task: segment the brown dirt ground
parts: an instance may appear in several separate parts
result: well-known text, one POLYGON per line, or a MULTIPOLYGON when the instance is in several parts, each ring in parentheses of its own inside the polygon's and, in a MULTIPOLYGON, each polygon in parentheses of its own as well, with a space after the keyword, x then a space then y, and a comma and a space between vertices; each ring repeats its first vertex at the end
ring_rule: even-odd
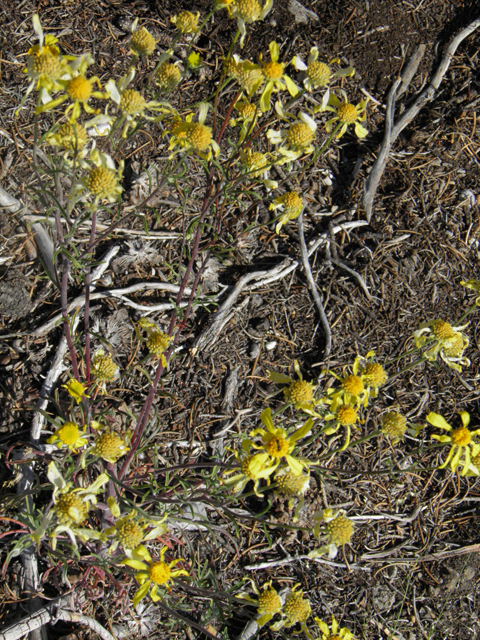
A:
MULTIPOLYGON (((321 252, 313 262, 313 275, 326 296, 326 308, 333 335, 333 351, 328 364, 320 360, 323 342, 317 314, 302 274, 255 292, 234 315, 213 347, 192 358, 186 349, 179 351, 162 388, 172 399, 160 393, 155 409, 163 431, 155 441, 159 459, 170 464, 194 462, 208 453, 211 434, 239 409, 253 409, 240 421, 243 432, 257 425, 256 418, 273 386, 265 380, 269 368, 293 374, 293 360, 297 358, 307 379, 314 379, 326 366, 338 372, 356 356, 374 348, 380 361, 395 357, 411 344, 408 339, 421 321, 439 317, 454 321, 469 306, 459 281, 478 277, 480 216, 478 107, 480 35, 478 31, 461 45, 436 96, 394 145, 376 200, 371 225, 336 237, 339 258, 363 276, 374 298, 369 301, 350 274, 334 269, 321 252), (235 370, 238 380, 231 403, 225 403, 228 375, 235 370), (278 344, 268 352, 264 344, 273 339, 278 344)), ((436 465, 434 456, 423 452, 423 444, 408 439, 402 449, 383 440, 335 457, 306 497, 305 522, 318 507, 340 505, 359 521, 351 544, 333 565, 299 561, 254 574, 258 585, 270 577, 282 586, 301 583, 316 615, 326 620, 333 612, 359 639, 479 638, 478 597, 480 572, 477 552, 431 560, 431 554, 477 545, 480 483, 443 472, 401 473, 416 457, 427 467, 436 465), (410 522, 368 516, 399 513, 406 518, 420 505, 422 511, 410 522)), ((251 27, 242 55, 254 59, 276 38, 288 55, 306 56, 315 43, 324 58, 338 57, 358 70, 349 90, 362 100, 362 88, 383 104, 389 85, 419 43, 426 44, 426 53, 410 87, 397 109, 407 106, 437 66, 445 46, 454 34, 478 16, 478 3, 466 0, 353 0, 304 3, 319 19, 297 26, 285 0, 278 1, 265 21, 251 27)), ((21 70, 31 38, 31 14, 37 9, 48 32, 59 34, 64 52, 79 53, 89 48, 99 63, 92 71, 101 77, 118 76, 125 67, 128 39, 125 25, 137 17, 149 24, 163 47, 173 38, 169 17, 180 9, 192 9, 191 2, 49 1, 11 3, 1 0, 0 170, 2 187, 18 198, 34 182, 30 169, 33 112, 25 108, 16 121, 12 114, 26 85, 21 70)), ((0 443, 3 452, 27 440, 33 406, 59 339, 59 329, 35 341, 24 336, 60 308, 58 297, 45 278, 22 227, 13 218, 1 213, 0 317, 2 333, 19 335, 2 341, 0 360, 0 443), (15 301, 6 301, 15 283, 15 301)), ((313 213, 305 221, 309 238, 325 230, 329 221, 363 217, 356 207, 383 135, 384 107, 371 105, 368 122, 370 135, 361 143, 348 134, 326 157, 325 161, 298 181, 313 213), (334 179, 328 187, 322 180, 328 170, 334 179)), ((401 375, 386 387, 369 415, 374 425, 383 408, 396 403, 411 422, 422 422, 429 410, 451 417, 459 410, 470 411, 474 425, 479 423, 478 389, 479 369, 478 318, 474 315, 469 326, 471 365, 459 375, 444 366, 419 368, 401 375)), ((276 500, 261 526, 248 521, 240 526, 240 561, 230 541, 191 534, 190 542, 200 562, 207 562, 211 586, 224 593, 238 587, 246 566, 312 550, 311 539, 266 528, 269 519, 282 521, 285 505, 276 500), (272 548, 266 542, 265 531, 272 537, 272 548)), ((265 226, 253 235, 236 212, 227 214, 222 239, 219 282, 231 284, 247 269, 261 269, 299 250, 294 226, 275 240, 267 209, 259 209, 255 220, 265 226), (229 233, 237 245, 229 246, 229 233)), ((129 285, 161 273, 167 277, 180 243, 158 243, 140 259, 114 263, 104 287, 129 285)), ((225 50, 234 32, 234 22, 218 16, 198 43, 208 65, 202 82, 190 82, 184 102, 208 96, 215 76, 213 50, 225 50)), ((254 610, 237 608, 226 622, 220 610, 192 591, 182 603, 183 615, 236 637, 254 610)), ((89 574, 85 614, 119 623, 128 613, 128 599, 112 596, 112 584, 89 574)), ((165 157, 167 145, 145 133, 138 148, 124 151, 135 171, 165 157)), ((22 616, 13 567, 3 591, 2 626, 22 616)), ((142 390, 137 378, 125 376, 113 394, 119 408, 126 397, 132 412, 138 408, 142 390)), ((127 363, 133 354, 131 323, 139 314, 127 307, 121 341, 116 344, 117 357, 127 363)), ((152 211, 146 219, 150 229, 181 231, 181 217, 171 205, 158 221, 152 211)), ((108 301, 94 306, 97 331, 106 331, 121 302, 108 301)), ((200 308, 182 337, 187 348, 209 318, 200 308)), ((66 590, 59 571, 45 575, 45 593, 50 597, 66 590)), ((174 624, 150 632, 151 638, 187 637, 183 626, 174 624)), ((267 502, 247 500, 244 508, 264 513, 267 502)), ((195 215, 195 189, 187 197, 186 217, 195 215)), ((323 449, 318 438, 309 445, 312 458, 323 449)), ((154 461, 148 449, 141 460, 147 471, 154 461)), ((139 294, 135 301, 153 304, 160 299, 139 294)), ((123 255, 129 255, 124 235, 117 237, 123 255)), ((56 625, 52 638, 68 632, 67 626, 56 625)), ((203 0, 194 7, 205 14, 211 3, 203 0)), ((179 201, 179 195, 171 188, 163 197, 179 201)), ((169 317, 157 314, 153 316, 164 327, 169 317)), ((6 488, 12 476, 3 471, 6 488)), ((100 244, 98 256, 108 247, 100 244)))

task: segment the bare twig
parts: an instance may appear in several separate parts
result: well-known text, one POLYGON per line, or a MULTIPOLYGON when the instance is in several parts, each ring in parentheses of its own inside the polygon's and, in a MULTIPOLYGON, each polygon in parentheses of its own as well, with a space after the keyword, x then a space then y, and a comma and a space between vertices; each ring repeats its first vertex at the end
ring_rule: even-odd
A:
POLYGON ((330 328, 322 300, 313 277, 308 258, 308 254, 304 236, 303 219, 303 209, 297 220, 297 228, 299 237, 300 255, 309 289, 313 298, 318 311, 325 338, 325 344, 323 352, 323 359, 327 358, 330 355, 332 343, 332 337, 330 328))

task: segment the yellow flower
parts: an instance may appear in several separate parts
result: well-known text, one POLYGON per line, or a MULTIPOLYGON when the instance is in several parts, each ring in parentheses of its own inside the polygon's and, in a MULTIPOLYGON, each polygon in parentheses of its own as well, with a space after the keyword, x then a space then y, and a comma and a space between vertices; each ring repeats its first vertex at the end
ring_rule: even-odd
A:
POLYGON ((198 25, 200 13, 198 12, 194 14, 189 11, 181 11, 180 13, 171 17, 170 20, 176 27, 182 35, 185 34, 196 33, 199 29, 199 25, 198 25))
POLYGON ((257 597, 258 598, 253 598, 246 593, 239 593, 236 597, 254 604, 257 608, 258 617, 256 619, 256 623, 260 628, 270 621, 275 615, 281 613, 282 609, 282 601, 277 591, 272 586, 271 581, 264 583, 260 591, 252 579, 250 580, 253 590, 257 597))
POLYGON ((139 339, 144 341, 149 351, 152 355, 161 359, 162 364, 166 369, 167 365, 167 361, 164 355, 173 339, 173 337, 161 331, 157 325, 146 318, 140 318, 137 324, 136 332, 139 339), (147 337, 143 338, 140 333, 141 330, 146 331, 147 337))
POLYGON ((246 25, 264 19, 273 6, 273 0, 267 0, 262 7, 259 0, 216 0, 214 5, 216 11, 226 7, 231 18, 237 19, 237 24, 241 35, 240 42, 240 47, 243 48, 246 32, 246 25))
POLYGON ((359 375, 362 379, 370 397, 374 398, 378 396, 379 388, 381 386, 387 381, 388 376, 382 365, 374 361, 375 353, 374 351, 369 351, 365 357, 359 356, 355 359, 354 364, 352 369, 354 374, 359 375))
POLYGON ((248 98, 251 98, 265 80, 260 66, 249 61, 241 59, 237 54, 235 54, 227 61, 225 71, 227 76, 233 78, 247 94, 248 98))
POLYGON ((444 463, 438 468, 443 470, 448 464, 453 472, 462 464, 461 460, 463 456, 463 469, 460 475, 465 476, 469 470, 472 457, 476 458, 480 452, 480 445, 474 437, 480 435, 480 428, 471 432, 468 428, 470 417, 466 411, 459 412, 463 426, 453 429, 441 415, 431 412, 427 416, 427 421, 432 425, 450 432, 450 435, 445 435, 441 436, 434 434, 431 437, 443 443, 452 445, 448 455, 444 463))
POLYGON ((346 404, 343 397, 338 397, 334 400, 326 399, 331 402, 335 409, 325 416, 325 421, 334 421, 334 425, 325 429, 324 432, 327 436, 337 432, 340 427, 344 427, 346 429, 347 433, 344 445, 342 446, 340 450, 344 450, 347 448, 350 441, 351 433, 351 428, 356 426, 356 424, 359 419, 357 409, 349 404, 346 404))
POLYGON ((294 474, 301 475, 304 468, 308 468, 310 461, 304 458, 295 457, 291 455, 298 440, 306 436, 311 430, 313 423, 313 419, 309 418, 305 424, 290 435, 281 427, 275 427, 272 418, 270 408, 266 408, 260 416, 260 419, 267 429, 257 428, 250 432, 250 439, 260 434, 262 443, 258 444, 253 440, 244 440, 243 445, 244 449, 251 447, 265 452, 269 456, 270 462, 269 466, 275 470, 283 459, 294 474))
POLYGON ((433 337, 434 341, 432 345, 423 354, 428 361, 436 361, 439 353, 444 361, 449 367, 461 372, 461 366, 470 366, 470 359, 463 357, 464 350, 468 347, 469 341, 468 337, 461 332, 467 325, 457 327, 453 327, 448 323, 440 319, 436 319, 429 322, 420 324, 420 328, 413 335, 416 347, 420 350, 428 340, 430 343, 433 337))
POLYGON ((115 525, 105 530, 105 535, 114 537, 108 553, 112 554, 116 550, 119 544, 123 547, 127 556, 131 558, 131 553, 135 549, 144 541, 155 539, 167 532, 167 526, 162 522, 147 519, 137 516, 136 510, 132 510, 127 516, 120 517, 121 513, 120 509, 114 498, 110 497, 107 501, 110 511, 116 519, 115 525), (146 528, 153 523, 154 527, 150 531, 146 532, 146 528))
POLYGON ((288 467, 284 467, 277 470, 274 477, 274 480, 277 484, 276 492, 281 495, 289 498, 289 508, 292 508, 294 502, 293 498, 298 498, 304 495, 309 488, 310 480, 310 472, 307 468, 307 472, 300 475, 294 474, 288 467))
POLYGON ((242 456, 236 451, 234 451, 234 457, 240 464, 225 472, 225 476, 233 473, 236 474, 226 480, 222 480, 222 484, 229 487, 232 486, 232 493, 237 494, 242 493, 249 481, 254 481, 253 491, 258 497, 262 497, 262 493, 259 490, 260 480, 266 480, 267 486, 270 485, 270 477, 276 469, 270 463, 269 455, 266 453, 262 453, 251 455, 247 454, 242 456))
POLYGON ((78 404, 85 398, 91 397, 85 393, 86 389, 86 385, 81 383, 72 377, 66 384, 61 386, 66 389, 70 396, 74 398, 77 404, 78 404))
POLYGON ((332 131, 337 122, 342 125, 336 136, 338 140, 346 131, 349 125, 354 125, 355 133, 359 139, 367 136, 368 131, 359 123, 366 120, 366 108, 368 100, 362 101, 357 105, 350 104, 344 91, 339 90, 343 97, 342 103, 335 95, 331 94, 327 105, 321 107, 320 111, 330 111, 335 113, 336 115, 325 123, 325 128, 328 133, 332 131))
POLYGON ((260 54, 260 60, 262 67, 262 72, 266 82, 266 85, 262 92, 260 99, 260 107, 263 113, 270 109, 271 96, 272 91, 288 90, 289 94, 294 97, 298 94, 299 89, 290 77, 284 73, 285 63, 278 63, 279 53, 279 45, 273 40, 269 45, 271 62, 263 62, 262 54, 260 54))
POLYGON ((157 122, 162 118, 157 116, 149 116, 145 114, 145 110, 158 111, 164 113, 172 113, 172 109, 157 101, 146 101, 138 91, 128 88, 135 75, 135 70, 132 66, 128 71, 127 74, 119 79, 118 84, 112 79, 107 82, 106 89, 111 98, 117 105, 121 111, 123 126, 121 137, 126 139, 130 127, 136 126, 138 117, 142 117, 146 120, 157 122))
POLYGON ((381 421, 381 429, 391 440, 393 445, 403 439, 407 426, 406 418, 396 411, 389 411, 382 416, 381 421))
POLYGON ((269 210, 274 210, 278 208, 283 212, 279 219, 275 229, 276 233, 279 234, 282 226, 289 221, 296 219, 302 211, 304 205, 302 197, 296 192, 290 191, 276 198, 269 206, 269 210))
POLYGON ((85 426, 81 432, 75 422, 65 422, 61 427, 57 429, 53 435, 47 439, 47 443, 56 445, 59 449, 65 446, 71 451, 76 453, 78 449, 89 443, 86 439, 81 437, 86 432, 86 427, 85 426))
POLYGON ((158 86, 163 90, 171 90, 177 86, 181 79, 181 72, 177 64, 178 63, 173 63, 163 62, 159 67, 156 73, 155 77, 155 81, 158 86))
POLYGON ((108 354, 102 349, 98 349, 92 359, 92 376, 97 380, 103 382, 111 382, 117 379, 119 375, 119 369, 113 360, 112 356, 108 354))
POLYGON ((108 98, 109 94, 103 91, 99 78, 95 76, 88 78, 84 75, 88 66, 94 62, 93 58, 90 54, 86 54, 75 59, 73 63, 69 65, 71 78, 64 80, 58 80, 59 88, 63 90, 63 95, 49 101, 36 109, 37 114, 52 110, 68 100, 73 102, 67 106, 65 113, 66 117, 71 111, 70 120, 72 122, 77 120, 81 114, 81 109, 90 114, 96 114, 100 113, 100 109, 93 109, 88 103, 91 98, 104 99, 108 98), (94 90, 94 85, 97 85, 98 91, 94 90))
POLYGON ((27 67, 24 71, 31 81, 17 110, 16 115, 24 104, 28 96, 35 87, 39 93, 39 102, 44 103, 49 102, 51 99, 50 91, 59 91, 62 87, 58 82, 62 79, 68 79, 71 75, 71 70, 67 63, 68 58, 61 56, 59 48, 56 45, 58 39, 49 34, 45 36, 37 13, 32 16, 33 28, 40 42, 28 50, 27 67))
POLYGON ((333 59, 328 64, 318 61, 319 52, 317 47, 312 47, 306 65, 299 56, 295 56, 292 61, 293 66, 298 70, 306 71, 304 82, 306 89, 310 92, 317 88, 328 85, 332 78, 340 78, 354 75, 355 71, 352 67, 335 71, 332 70, 331 65, 340 62, 338 58, 333 59))
POLYGON ((170 590, 169 584, 173 578, 180 576, 189 576, 188 572, 184 570, 172 569, 176 564, 182 561, 182 559, 175 560, 167 564, 164 559, 167 548, 164 546, 160 552, 160 558, 154 561, 148 551, 143 545, 140 545, 125 559, 120 563, 137 570, 135 576, 140 587, 134 596, 132 602, 134 607, 146 596, 149 590, 151 599, 156 602, 162 599, 158 594, 158 588, 164 586, 170 590))
POLYGON ((314 151, 313 141, 315 140, 317 125, 310 116, 303 112, 299 112, 297 120, 290 124, 289 128, 284 130, 278 131, 272 129, 268 130, 266 135, 268 140, 275 145, 281 144, 278 151, 284 158, 277 161, 278 165, 295 160, 303 154, 308 154, 314 151))
POLYGON ((89 208, 95 208, 99 201, 116 202, 123 189, 120 183, 123 177, 123 159, 119 164, 118 170, 116 168, 112 158, 108 154, 100 153, 95 147, 89 152, 89 157, 94 166, 89 165, 89 169, 83 179, 77 186, 76 191, 80 194, 85 188, 94 198, 94 203, 89 205, 89 208))
MULTIPOLYGON (((476 291, 478 295, 480 292, 480 281, 475 279, 470 279, 472 280, 465 281, 461 281, 460 284, 465 287, 471 289, 475 291, 476 291)), ((475 299, 475 304, 480 307, 480 295, 475 299)))
POLYGON ((317 617, 314 618, 322 634, 321 638, 317 638, 316 640, 355 640, 353 634, 346 628, 339 628, 338 624, 334 616, 332 614, 332 623, 330 627, 324 622, 317 617))
POLYGON ((208 161, 212 158, 212 152, 215 157, 219 157, 220 149, 217 143, 212 137, 212 129, 204 124, 208 110, 208 105, 205 103, 200 103, 199 110, 198 122, 192 122, 193 118, 193 114, 188 115, 184 121, 174 126, 171 132, 171 137, 169 146, 169 150, 178 149, 171 154, 170 158, 182 150, 194 150, 199 156, 208 161))
POLYGON ((253 151, 249 148, 243 150, 241 148, 239 153, 241 161, 247 173, 248 177, 256 178, 257 182, 263 183, 268 190, 274 189, 278 187, 278 183, 276 181, 268 179, 268 172, 272 164, 267 155, 257 151, 253 151))
POLYGON ((271 630, 278 631, 284 627, 289 628, 298 623, 301 625, 301 631, 304 631, 306 627, 306 622, 311 614, 311 607, 309 601, 305 598, 303 598, 303 591, 298 588, 300 584, 296 584, 290 591, 289 595, 286 598, 281 612, 284 617, 284 619, 271 626, 271 630))
POLYGON ((309 557, 317 557, 327 553, 330 560, 336 557, 338 552, 338 548, 350 543, 351 538, 354 532, 354 526, 353 521, 348 518, 343 510, 335 512, 331 509, 325 509, 314 514, 313 519, 315 523, 313 530, 313 534, 318 537, 323 532, 322 538, 326 540, 327 544, 309 553, 309 557))
POLYGON ((132 35, 130 41, 130 49, 132 54, 138 56, 151 56, 155 50, 156 43, 154 38, 144 26, 139 29, 136 28, 138 23, 138 17, 132 25, 132 35))
POLYGON ((116 463, 120 457, 123 456, 131 449, 127 446, 131 437, 129 433, 122 437, 113 431, 111 430, 104 430, 103 432, 95 436, 92 452, 104 460, 111 463, 116 463))
POLYGON ((295 409, 303 411, 308 414, 318 417, 318 415, 314 410, 315 405, 321 402, 316 400, 314 391, 315 383, 304 380, 297 360, 294 360, 294 368, 298 378, 293 378, 287 375, 272 371, 268 371, 269 379, 278 384, 286 384, 290 385, 283 390, 286 402, 292 403, 295 409))
POLYGON ((96 504, 96 495, 108 481, 108 476, 102 473, 89 487, 71 489, 71 483, 66 483, 53 461, 48 465, 47 477, 54 486, 53 496, 54 502, 53 508, 44 518, 40 527, 31 537, 38 543, 42 539, 49 527, 50 522, 54 518, 58 524, 50 534, 52 541, 52 548, 56 548, 56 537, 61 533, 66 532, 75 548, 77 547, 76 537, 84 542, 90 539, 102 540, 103 534, 99 532, 81 527, 88 514, 91 504, 96 504))

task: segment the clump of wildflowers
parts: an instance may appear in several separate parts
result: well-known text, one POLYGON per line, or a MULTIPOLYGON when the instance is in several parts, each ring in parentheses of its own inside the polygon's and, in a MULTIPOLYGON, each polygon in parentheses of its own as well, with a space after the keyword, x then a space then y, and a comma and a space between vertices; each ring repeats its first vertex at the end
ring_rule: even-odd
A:
POLYGON ((467 428, 470 422, 470 415, 464 411, 459 412, 462 423, 462 427, 454 428, 448 424, 442 416, 431 411, 427 416, 427 421, 434 426, 449 432, 449 435, 439 435, 433 434, 432 437, 442 443, 452 445, 445 461, 438 469, 442 469, 450 465, 451 470, 454 471, 463 463, 463 468, 461 474, 463 476, 467 475, 471 462, 472 457, 475 458, 480 454, 480 444, 477 439, 480 434, 480 428, 472 431, 467 428))

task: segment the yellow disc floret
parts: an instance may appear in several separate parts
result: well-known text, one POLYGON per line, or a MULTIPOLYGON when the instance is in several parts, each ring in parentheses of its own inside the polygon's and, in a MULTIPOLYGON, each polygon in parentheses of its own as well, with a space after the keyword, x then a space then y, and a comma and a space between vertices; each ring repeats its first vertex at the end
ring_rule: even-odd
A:
POLYGON ((86 182, 86 185, 89 191, 96 197, 103 198, 111 196, 115 194, 118 186, 118 179, 115 171, 106 167, 96 167, 89 172, 86 182))
POLYGON ((88 100, 92 93, 92 84, 83 76, 79 75, 68 82, 66 89, 69 96, 72 100, 76 100, 84 102, 88 100))
POLYGON ((352 536, 354 531, 354 527, 353 523, 349 518, 342 514, 340 514, 332 520, 327 523, 326 528, 331 544, 332 543, 338 546, 342 546, 350 542, 352 536))
POLYGON ((461 427, 452 431, 451 436, 454 444, 460 446, 467 446, 471 441, 471 434, 469 430, 465 427, 461 427))
POLYGON ((55 512, 58 522, 63 525, 68 526, 75 524, 81 524, 86 518, 88 514, 88 506, 75 492, 70 492, 58 496, 55 506, 55 512))
POLYGON ((357 411, 351 406, 347 405, 343 405, 338 408, 336 414, 337 419, 338 423, 342 426, 350 426, 354 425, 358 418, 357 411))
POLYGON ((172 89, 180 82, 181 78, 181 74, 180 70, 177 65, 170 63, 164 62, 159 68, 156 75, 156 82, 161 89, 172 89))
POLYGON ((134 90, 127 89, 122 92, 121 97, 120 104, 120 108, 122 112, 128 115, 136 115, 141 114, 144 110, 146 105, 146 101, 138 91, 134 90))
POLYGON ((455 332, 450 324, 439 319, 436 323, 432 323, 431 328, 432 333, 438 340, 442 341, 451 339, 455 336, 455 332))
POLYGON ((125 549, 134 549, 143 541, 143 531, 140 525, 131 520, 127 520, 121 524, 116 526, 116 537, 125 549))
POLYGON ((445 346, 443 350, 444 355, 451 358, 461 358, 465 349, 466 345, 464 341, 464 337, 459 333, 455 333, 448 341, 448 346, 445 346))
POLYGON ((364 380, 368 386, 379 386, 385 383, 387 379, 387 374, 384 369, 381 365, 375 362, 371 362, 366 365, 363 374, 364 380))
POLYGON ((65 445, 69 446, 73 446, 77 442, 80 437, 80 433, 78 427, 75 423, 71 422, 67 422, 54 433, 65 445))
POLYGON ((361 394, 364 390, 364 384, 362 378, 358 376, 354 375, 349 375, 344 378, 342 382, 342 386, 345 391, 351 395, 357 395, 361 394))
POLYGON ((33 62, 33 72, 37 77, 43 76, 49 79, 54 80, 58 79, 62 73, 62 66, 59 57, 49 51, 45 51, 34 57, 33 62))
POLYGON ((382 431, 391 438, 398 439, 402 438, 406 430, 407 423, 406 418, 396 411, 392 411, 385 414, 382 419, 382 431))
POLYGON ((236 72, 234 76, 242 88, 249 94, 254 88, 256 84, 258 86, 262 74, 260 69, 249 69, 242 65, 238 65, 236 72))
POLYGON ((287 137, 287 141, 289 145, 293 150, 297 150, 307 146, 311 143, 314 137, 314 133, 310 127, 304 123, 298 122, 291 125, 288 131, 287 137))
POLYGON ((284 390, 284 394, 287 400, 289 400, 295 404, 311 404, 314 398, 313 383, 302 380, 295 380, 284 390))
POLYGON ((130 42, 130 46, 133 51, 138 55, 142 55, 147 56, 151 55, 155 49, 155 40, 153 36, 148 32, 146 28, 142 27, 142 28, 135 31, 132 36, 130 42))
MULTIPOLYGON (((237 109, 241 117, 245 118, 250 120, 254 118, 256 113, 256 107, 253 103, 245 102, 238 105, 237 109)), ((259 152, 253 152, 252 155, 256 155, 261 156, 263 159, 265 156, 259 152)))
POLYGON ((187 138, 189 142, 195 151, 203 152, 207 150, 212 141, 211 132, 211 128, 199 123, 195 123, 187 132, 187 138))
POLYGON ((241 473, 246 477, 252 480, 257 480, 257 467, 254 460, 255 456, 249 456, 242 461, 241 466, 241 473))
POLYGON ((269 440, 265 447, 266 451, 274 458, 280 458, 284 456, 288 453, 289 449, 289 445, 286 439, 282 436, 276 436, 269 440))
POLYGON ((156 584, 161 585, 166 584, 170 580, 171 576, 171 570, 165 562, 161 561, 156 562, 152 563, 149 569, 149 576, 150 580, 156 584))
POLYGON ((318 87, 326 85, 329 81, 331 76, 331 71, 328 65, 322 63, 315 60, 308 65, 306 73, 311 82, 314 87, 318 87))
POLYGON ((123 439, 114 432, 108 431, 103 433, 95 438, 95 446, 94 451, 103 459, 107 461, 115 461, 125 453, 127 449, 123 439))
POLYGON ((258 612, 260 613, 275 614, 280 612, 282 608, 282 603, 281 599, 276 590, 270 587, 258 596, 258 612))
POLYGON ((268 161, 265 155, 258 151, 253 152, 248 149, 244 156, 245 165, 247 170, 253 177, 257 177, 261 175, 266 169, 268 165, 268 161))
POLYGON ((283 612, 290 622, 294 623, 299 622, 301 623, 307 620, 311 613, 311 609, 309 601, 303 598, 301 592, 292 591, 286 600, 283 608, 283 612))
POLYGON ((358 118, 358 112, 355 106, 349 103, 344 103, 339 105, 337 109, 337 115, 341 124, 352 124, 356 122, 358 118))
POLYGON ((274 61, 263 64, 263 75, 267 81, 273 81, 280 80, 283 74, 285 65, 274 61))

